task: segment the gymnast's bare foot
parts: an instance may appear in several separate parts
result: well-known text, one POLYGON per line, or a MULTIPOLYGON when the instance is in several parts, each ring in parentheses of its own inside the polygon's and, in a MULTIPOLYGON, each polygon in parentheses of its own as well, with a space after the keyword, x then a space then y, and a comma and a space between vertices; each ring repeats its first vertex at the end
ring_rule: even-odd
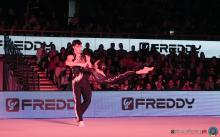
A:
POLYGON ((153 70, 155 68, 153 67, 144 67, 144 68, 137 71, 136 70, 136 74, 146 74, 153 70))

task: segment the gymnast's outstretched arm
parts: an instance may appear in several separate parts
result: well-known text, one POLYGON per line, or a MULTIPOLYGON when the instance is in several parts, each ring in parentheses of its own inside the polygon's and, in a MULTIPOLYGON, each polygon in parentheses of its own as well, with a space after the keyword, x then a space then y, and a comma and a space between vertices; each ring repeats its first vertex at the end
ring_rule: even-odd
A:
POLYGON ((146 74, 153 70, 155 68, 153 67, 144 67, 144 68, 137 71, 128 71, 122 74, 116 75, 118 76, 110 77, 111 78, 106 77, 103 71, 99 69, 98 69, 97 65, 97 61, 94 65, 94 68, 90 71, 92 75, 93 75, 97 82, 101 83, 105 83, 114 84, 118 82, 118 81, 122 81, 125 80, 129 77, 134 76, 138 74, 146 74))

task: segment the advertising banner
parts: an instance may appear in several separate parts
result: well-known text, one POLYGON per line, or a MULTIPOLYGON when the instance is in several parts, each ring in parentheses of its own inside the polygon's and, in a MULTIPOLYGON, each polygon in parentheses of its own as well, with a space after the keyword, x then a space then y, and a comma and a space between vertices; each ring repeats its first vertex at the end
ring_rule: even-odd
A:
MULTIPOLYGON (((21 36, 9 36, 18 49, 25 55, 36 55, 36 51, 38 47, 39 48, 41 43, 45 42, 47 45, 46 49, 49 51, 51 47, 50 48, 50 43, 54 44, 59 52, 62 46, 66 48, 68 43, 70 43, 74 40, 78 39, 82 41, 83 46, 87 43, 89 43, 92 50, 96 50, 102 44, 106 50, 109 48, 111 43, 115 43, 115 49, 118 50, 119 48, 119 43, 122 43, 125 50, 129 51, 131 50, 131 46, 135 46, 135 50, 137 51, 138 50, 144 45, 150 49, 153 47, 157 49, 158 52, 165 55, 169 54, 170 51, 174 49, 177 53, 178 54, 182 49, 182 47, 185 47, 186 51, 187 52, 191 51, 192 47, 196 47, 195 48, 198 53, 204 52, 206 57, 210 58, 214 56, 218 58, 220 58, 220 51, 219 44, 220 46, 220 41, 207 41, 185 40, 174 40, 152 39, 131 39, 109 38, 94 38, 72 37, 53 37, 21 36)), ((0 35, 0 54, 4 54, 4 36, 0 35)))
MULTIPOLYGON (((210 91, 207 92, 201 91, 186 92, 182 91, 163 92, 135 91, 118 92, 116 91, 99 91, 97 92, 93 92, 91 105, 89 107, 84 116, 87 117, 99 117, 140 116, 220 116, 220 92, 210 91)), ((0 92, 0 118, 56 118, 75 117, 74 110, 74 103, 73 99, 72 92, 0 92)))

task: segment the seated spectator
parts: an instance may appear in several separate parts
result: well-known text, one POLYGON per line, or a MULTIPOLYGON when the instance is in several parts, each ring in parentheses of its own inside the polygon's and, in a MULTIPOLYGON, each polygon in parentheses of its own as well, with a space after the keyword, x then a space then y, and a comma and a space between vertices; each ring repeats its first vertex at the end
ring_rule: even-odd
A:
POLYGON ((66 51, 64 47, 61 47, 60 52, 59 54, 58 52, 59 59, 62 63, 63 62, 65 61, 67 56, 66 51))
POLYGON ((93 51, 90 47, 90 45, 91 44, 87 43, 85 45, 85 49, 84 47, 83 52, 84 55, 88 55, 92 57, 93 57, 93 51))
POLYGON ((61 79, 60 84, 62 89, 65 90, 70 90, 70 87, 67 87, 72 85, 71 80, 71 69, 70 68, 66 68, 65 70, 61 72, 60 77, 61 79))
POLYGON ((140 83, 136 83, 136 84, 133 90, 138 91, 144 90, 143 89, 143 88, 141 84, 140 83))
POLYGON ((55 83, 54 77, 55 69, 57 65, 60 61, 59 62, 59 57, 58 56, 54 56, 53 58, 52 56, 50 63, 49 61, 48 72, 49 79, 53 81, 55 83))
POLYGON ((123 49, 123 44, 121 43, 119 43, 119 50, 116 51, 118 52, 116 52, 119 59, 120 59, 126 55, 127 53, 127 51, 123 49))
POLYGON ((102 44, 100 44, 98 49, 94 51, 94 56, 95 60, 99 60, 98 59, 106 57, 107 53, 105 49, 104 50, 104 45, 102 44))
POLYGON ((54 57, 58 55, 58 50, 57 52, 56 47, 53 43, 52 41, 49 45, 51 48, 52 49, 48 52, 51 52, 53 58, 54 57))
POLYGON ((116 56, 115 43, 111 43, 110 46, 109 50, 108 48, 107 51, 107 56, 111 58, 112 59, 116 56))
POLYGON ((156 90, 161 91, 165 90, 165 88, 162 82, 163 81, 157 81, 159 82, 155 82, 156 88, 156 90))
POLYGON ((133 44, 131 47, 131 51, 129 51, 129 54, 134 61, 138 56, 138 52, 136 51, 135 50, 135 46, 133 44))
POLYGON ((55 71, 55 75, 53 76, 55 76, 54 80, 55 78, 55 82, 57 85, 59 89, 61 86, 61 71, 62 73, 65 69, 64 64, 64 62, 60 62, 59 62, 57 67, 56 65, 55 71))
POLYGON ((166 90, 172 91, 176 90, 176 88, 174 84, 174 81, 173 80, 169 80, 167 86, 166 90))
POLYGON ((119 84, 119 90, 122 91, 127 91, 132 89, 133 88, 129 85, 129 81, 127 80, 124 81, 126 82, 119 84))
POLYGON ((188 80, 186 82, 185 80, 184 86, 183 84, 182 90, 188 91, 192 90, 192 86, 191 88, 192 83, 188 80))
POLYGON ((125 86, 125 85, 126 84, 122 83, 120 84, 119 85, 119 89, 117 90, 122 91, 126 91, 125 86))
POLYGON ((153 90, 151 84, 149 83, 147 83, 145 89, 147 91, 152 91, 153 90))
POLYGON ((45 55, 47 53, 45 48, 46 44, 45 43, 41 43, 41 47, 37 49, 36 55, 37 59, 37 64, 39 64, 39 63, 45 55))
POLYGON ((124 90, 126 90, 127 91, 132 89, 132 87, 130 83, 129 85, 129 80, 125 80, 124 85, 124 90))
POLYGON ((218 75, 217 78, 215 85, 216 85, 215 88, 216 86, 215 90, 220 90, 220 75, 218 75))
POLYGON ((48 61, 48 57, 46 51, 47 50, 42 50, 40 62, 39 61, 38 65, 40 69, 40 71, 45 71, 45 70, 47 67, 48 61))
POLYGON ((200 91, 201 89, 201 85, 200 84, 196 82, 197 83, 194 83, 192 90, 196 91, 200 91))

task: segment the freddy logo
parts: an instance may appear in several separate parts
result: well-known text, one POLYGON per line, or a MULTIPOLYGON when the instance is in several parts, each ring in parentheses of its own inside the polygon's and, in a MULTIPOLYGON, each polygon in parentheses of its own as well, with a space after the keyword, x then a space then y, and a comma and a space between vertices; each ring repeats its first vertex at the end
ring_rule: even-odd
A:
POLYGON ((134 109, 134 99, 130 97, 125 97, 127 98, 122 98, 122 110, 130 110, 134 109))
POLYGON ((6 101, 6 111, 9 112, 18 112, 19 110, 19 99, 17 98, 7 98, 6 101))

